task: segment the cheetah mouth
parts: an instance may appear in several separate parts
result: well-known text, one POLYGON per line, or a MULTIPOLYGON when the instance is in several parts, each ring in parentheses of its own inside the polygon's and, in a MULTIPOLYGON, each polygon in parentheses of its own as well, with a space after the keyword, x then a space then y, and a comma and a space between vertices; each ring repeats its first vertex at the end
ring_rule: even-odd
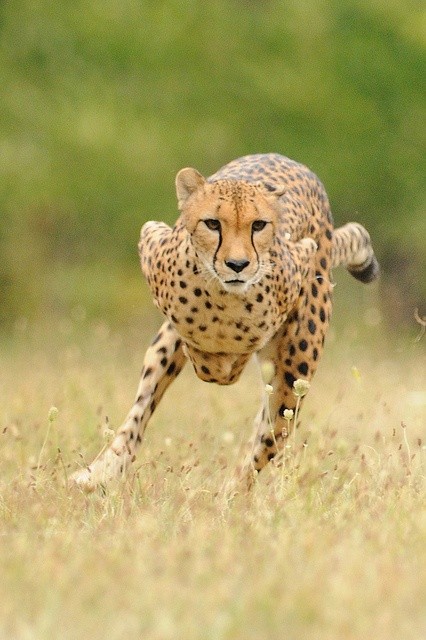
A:
POLYGON ((240 295, 244 294, 247 290, 249 284, 246 280, 236 279, 231 280, 222 281, 222 285, 224 289, 228 292, 236 295, 240 295))

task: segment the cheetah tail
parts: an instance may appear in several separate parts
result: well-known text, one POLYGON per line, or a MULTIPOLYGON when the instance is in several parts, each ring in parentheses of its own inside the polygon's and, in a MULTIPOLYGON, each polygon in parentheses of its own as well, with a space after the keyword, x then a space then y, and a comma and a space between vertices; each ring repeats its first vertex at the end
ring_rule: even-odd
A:
POLYGON ((332 266, 335 267, 341 265, 347 268, 347 269, 352 276, 364 283, 369 283, 376 279, 379 275, 380 268, 374 253, 369 234, 361 224, 353 222, 345 225, 334 230, 333 237, 332 260, 332 266))

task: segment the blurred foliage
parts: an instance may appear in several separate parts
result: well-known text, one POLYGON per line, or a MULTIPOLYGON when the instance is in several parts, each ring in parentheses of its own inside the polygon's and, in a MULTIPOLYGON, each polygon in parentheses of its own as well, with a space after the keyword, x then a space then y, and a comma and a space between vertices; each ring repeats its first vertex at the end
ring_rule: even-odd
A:
POLYGON ((136 248, 140 226, 147 219, 175 220, 174 174, 183 166, 192 165, 208 175, 234 157, 248 153, 277 151, 309 165, 325 183, 338 225, 353 218, 367 224, 386 269, 397 279, 401 263, 418 305, 425 292, 421 258, 425 251, 425 111, 426 13, 421 0, 251 0, 73 0, 18 0, 0 5, 0 68, 2 87, 0 102, 0 315, 3 319, 81 304, 94 314, 121 307, 123 316, 129 312, 128 302, 140 278, 136 248))

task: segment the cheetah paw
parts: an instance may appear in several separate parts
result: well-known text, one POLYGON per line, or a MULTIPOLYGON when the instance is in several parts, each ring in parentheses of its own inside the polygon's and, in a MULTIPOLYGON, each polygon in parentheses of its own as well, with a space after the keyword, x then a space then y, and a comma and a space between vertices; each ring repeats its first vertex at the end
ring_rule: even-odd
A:
POLYGON ((119 455, 110 448, 96 459, 87 467, 77 471, 70 477, 70 483, 88 493, 93 492, 96 488, 108 485, 113 481, 124 477, 126 471, 131 461, 130 456, 126 454, 119 455))

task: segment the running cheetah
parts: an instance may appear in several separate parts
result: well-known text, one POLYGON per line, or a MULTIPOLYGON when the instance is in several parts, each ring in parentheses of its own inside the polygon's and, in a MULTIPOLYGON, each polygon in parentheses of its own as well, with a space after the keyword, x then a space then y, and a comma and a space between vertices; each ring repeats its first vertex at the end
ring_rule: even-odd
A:
POLYGON ((261 407, 255 422, 256 435, 250 454, 237 469, 236 476, 241 487, 249 487, 254 477, 283 446, 288 435, 288 423, 283 412, 296 406, 293 383, 299 378, 309 381, 315 373, 321 355, 332 308, 331 268, 343 264, 360 282, 370 282, 378 276, 379 270, 367 230, 353 222, 334 230, 327 194, 319 179, 305 166, 278 154, 257 154, 234 160, 206 179, 193 168, 182 169, 175 178, 180 215, 173 229, 161 222, 148 222, 142 227, 139 248, 142 270, 157 306, 166 318, 146 353, 135 403, 108 448, 87 467, 76 472, 72 479, 87 491, 126 473, 143 438, 146 426, 165 391, 189 359, 199 379, 223 385, 233 384, 239 378, 249 359, 255 354, 260 361, 272 363, 271 385, 274 390, 261 407))

